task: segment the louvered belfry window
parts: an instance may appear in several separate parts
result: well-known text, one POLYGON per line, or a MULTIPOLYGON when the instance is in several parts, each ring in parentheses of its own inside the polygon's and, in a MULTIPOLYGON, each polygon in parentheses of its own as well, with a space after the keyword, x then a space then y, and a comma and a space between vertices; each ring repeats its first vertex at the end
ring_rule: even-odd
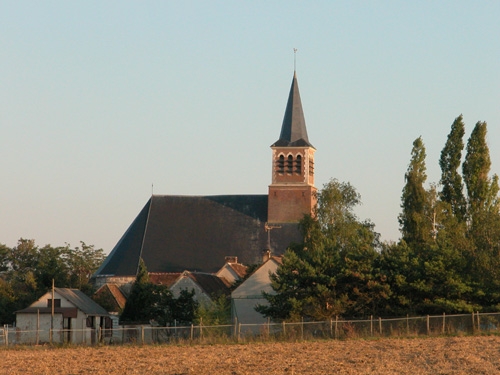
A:
POLYGON ((301 174, 302 172, 302 157, 301 155, 297 155, 295 162, 295 173, 297 174, 301 174))
POLYGON ((284 172, 285 167, 285 163, 284 156, 282 155, 280 155, 276 163, 277 165, 277 172, 283 174, 284 172))
POLYGON ((291 155, 289 155, 287 159, 287 173, 292 174, 293 172, 293 156, 291 155))

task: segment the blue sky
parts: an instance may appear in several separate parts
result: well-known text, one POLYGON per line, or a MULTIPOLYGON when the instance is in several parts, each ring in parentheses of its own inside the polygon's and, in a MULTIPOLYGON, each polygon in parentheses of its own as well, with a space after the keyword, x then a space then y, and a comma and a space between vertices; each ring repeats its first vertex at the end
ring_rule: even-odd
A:
POLYGON ((421 135, 427 148, 428 182, 440 181, 438 160, 454 118, 463 113, 466 126, 466 141, 477 120, 487 121, 493 173, 500 173, 500 21, 500 2, 496 1, 156 1, 5 1, 0 2, 0 242, 13 247, 20 237, 35 239, 39 245, 78 245, 80 240, 109 252, 150 197, 153 186, 154 194, 208 195, 227 194, 266 194, 271 180, 271 144, 278 138, 293 73, 293 48, 297 48, 297 73, 309 137, 316 150, 316 186, 321 188, 331 177, 352 183, 362 195, 363 204, 357 211, 360 219, 371 218, 384 240, 397 240, 401 192, 413 140, 421 135))

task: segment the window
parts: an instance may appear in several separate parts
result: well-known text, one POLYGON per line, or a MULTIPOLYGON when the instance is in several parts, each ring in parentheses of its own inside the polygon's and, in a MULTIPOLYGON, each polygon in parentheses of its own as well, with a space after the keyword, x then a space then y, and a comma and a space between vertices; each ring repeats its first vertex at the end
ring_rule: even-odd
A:
MULTIPOLYGON (((54 307, 58 308, 61 307, 61 300, 59 299, 54 299, 54 307)), ((47 307, 51 308, 52 306, 52 299, 48 299, 47 302, 47 307)))
POLYGON ((295 173, 300 174, 302 173, 302 159, 301 155, 297 155, 295 162, 295 173))
POLYGON ((293 156, 291 155, 289 155, 287 159, 287 173, 292 174, 293 172, 293 156))
POLYGON ((277 172, 280 173, 284 173, 285 163, 284 156, 282 155, 280 155, 278 160, 277 161, 277 172))

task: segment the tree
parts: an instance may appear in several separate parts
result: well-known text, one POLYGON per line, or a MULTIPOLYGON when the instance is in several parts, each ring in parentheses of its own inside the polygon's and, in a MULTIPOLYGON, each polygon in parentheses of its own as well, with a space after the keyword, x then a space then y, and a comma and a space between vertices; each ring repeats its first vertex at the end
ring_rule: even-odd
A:
POLYGON ((34 272, 38 287, 42 290, 47 290, 51 288, 53 279, 56 286, 60 287, 65 287, 69 286, 69 268, 65 259, 65 248, 61 247, 51 247, 50 244, 38 249, 35 269, 34 272))
POLYGON ((498 175, 489 176, 491 164, 488 145, 486 141, 487 127, 486 122, 477 122, 471 134, 467 144, 467 151, 463 167, 464 180, 467 192, 468 208, 467 217, 468 221, 467 236, 470 242, 469 255, 469 265, 471 272, 471 278, 475 288, 476 302, 487 308, 496 308, 500 303, 500 204, 498 196, 499 188, 498 175))
POLYGON ((18 240, 17 246, 11 249, 9 257, 9 264, 12 271, 20 273, 25 273, 29 271, 33 271, 36 267, 38 259, 38 248, 35 244, 35 241, 22 238, 18 240))
POLYGON ((141 257, 139 264, 136 279, 132 287, 130 294, 120 318, 121 323, 127 322, 138 323, 147 323, 154 321, 162 326, 173 325, 175 321, 178 324, 190 324, 194 321, 196 312, 198 308, 198 304, 194 299, 194 291, 181 291, 180 295, 176 300, 166 285, 158 285, 151 283, 147 269, 144 262, 141 257))
POLYGON ((9 252, 10 252, 9 248, 5 245, 0 243, 0 275, 8 270, 9 266, 9 252))
POLYGON ((463 138, 465 131, 462 114, 453 121, 453 123, 445 145, 442 151, 439 163, 442 171, 441 180, 442 189, 439 195, 441 201, 449 204, 451 208, 451 213, 456 217, 459 222, 463 222, 466 217, 466 210, 467 210, 465 198, 463 192, 463 187, 462 178, 458 171, 461 164, 462 152, 464 147, 463 138))
POLYGON ((354 213, 354 207, 360 203, 360 194, 348 183, 343 183, 332 179, 318 194, 318 202, 313 217, 305 216, 299 224, 305 240, 302 244, 292 246, 285 254, 282 261, 275 274, 271 276, 272 287, 275 293, 263 294, 270 304, 257 307, 257 311, 276 320, 298 320, 302 318, 309 320, 324 320, 336 315, 360 316, 381 311, 385 308, 385 300, 390 292, 376 266, 378 256, 379 236, 375 233, 373 224, 368 221, 360 222, 354 213))
POLYGON ((196 315, 196 320, 199 324, 210 325, 226 325, 231 324, 231 304, 229 296, 223 294, 216 296, 212 297, 213 304, 200 304, 197 310, 196 315))
POLYGON ((487 127, 486 122, 478 122, 472 132, 467 145, 467 152, 463 166, 463 174, 465 183, 467 190, 469 210, 469 219, 472 227, 480 225, 479 220, 484 212, 489 212, 498 214, 499 208, 498 193, 499 191, 498 178, 497 174, 490 178, 489 175, 491 164, 488 145, 486 141, 487 127))
POLYGON ((429 241, 433 231, 432 220, 433 212, 429 212, 429 206, 433 206, 434 202, 428 198, 430 198, 424 186, 427 178, 425 161, 426 155, 425 147, 420 136, 413 142, 413 146, 411 154, 411 160, 405 176, 406 183, 403 189, 402 200, 402 212, 399 216, 399 221, 403 239, 411 246, 419 246, 423 245, 429 241))
POLYGON ((98 269, 105 259, 105 255, 103 249, 95 249, 94 245, 87 245, 85 242, 81 241, 80 246, 73 249, 68 245, 67 245, 62 254, 66 262, 69 275, 69 283, 71 287, 79 289, 89 294, 92 292, 92 287, 90 283, 90 280, 94 272, 98 269))
POLYGON ((21 238, 15 247, 9 248, 4 245, 0 245, 0 278, 2 282, 0 294, 0 308, 2 319, 8 319, 4 322, 11 323, 15 319, 14 312, 29 305, 50 289, 53 279, 58 287, 78 288, 90 295, 93 291, 90 282, 90 277, 100 265, 104 259, 103 250, 88 246, 82 242, 82 248, 71 249, 69 245, 62 247, 54 247, 47 245, 41 248, 36 245, 34 240, 21 238))

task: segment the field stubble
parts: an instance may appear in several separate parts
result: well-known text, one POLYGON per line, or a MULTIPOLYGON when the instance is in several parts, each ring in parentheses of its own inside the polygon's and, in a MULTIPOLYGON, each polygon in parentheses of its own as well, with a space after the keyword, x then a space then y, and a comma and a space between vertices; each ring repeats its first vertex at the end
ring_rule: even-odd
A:
POLYGON ((110 346, 53 348, 44 346, 1 349, 0 374, 117 374, 121 375, 138 374, 156 375, 205 374, 235 375, 254 374, 402 374, 500 374, 500 336, 476 336, 472 337, 451 337, 429 338, 298 342, 294 343, 283 342, 215 345, 110 346))

